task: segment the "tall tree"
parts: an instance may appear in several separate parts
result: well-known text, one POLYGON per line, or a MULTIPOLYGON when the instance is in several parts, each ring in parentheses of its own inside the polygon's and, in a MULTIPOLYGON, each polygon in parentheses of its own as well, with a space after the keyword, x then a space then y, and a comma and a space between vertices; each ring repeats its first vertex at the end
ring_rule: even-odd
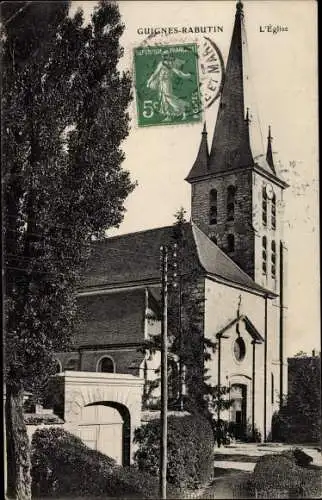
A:
POLYGON ((117 67, 123 52, 118 41, 124 30, 117 5, 103 0, 95 8, 89 25, 85 26, 82 12, 78 11, 73 18, 68 17, 69 1, 57 2, 38 2, 4 3, 1 8, 2 30, 2 129, 3 139, 3 210, 5 277, 5 358, 6 394, 7 480, 8 496, 21 499, 30 498, 29 451, 22 410, 23 390, 44 382, 52 370, 54 351, 68 346, 72 334, 76 310, 76 289, 82 266, 86 263, 92 239, 103 238, 107 228, 120 225, 124 212, 123 202, 134 187, 127 172, 121 168, 124 155, 120 147, 129 130, 129 118, 126 110, 131 98, 131 81, 128 74, 120 74, 117 67))
MULTIPOLYGON (((217 343, 204 336, 204 284, 203 271, 198 261, 194 244, 191 237, 191 228, 186 219, 185 210, 181 208, 175 215, 175 220, 172 233, 172 241, 168 246, 168 327, 169 355, 179 357, 179 383, 175 384, 182 389, 182 381, 185 377, 186 395, 180 397, 175 401, 169 401, 169 407, 178 408, 178 404, 188 410, 204 413, 206 417, 212 420, 213 415, 217 416, 219 410, 228 409, 233 402, 226 397, 229 391, 229 387, 212 385, 207 365, 216 351, 217 343), (185 373, 183 378, 183 367, 185 373)), ((160 336, 154 336, 148 348, 149 353, 160 349, 160 336)), ((159 379, 155 379, 151 386, 153 392, 159 379)), ((148 402, 151 391, 148 391, 147 398, 148 402)), ((175 382, 169 378, 168 383, 175 382)))

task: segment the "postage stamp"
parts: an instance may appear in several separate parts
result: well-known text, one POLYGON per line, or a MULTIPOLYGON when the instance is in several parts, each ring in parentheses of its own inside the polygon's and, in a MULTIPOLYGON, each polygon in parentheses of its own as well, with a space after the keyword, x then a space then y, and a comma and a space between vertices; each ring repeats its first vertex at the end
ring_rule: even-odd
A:
POLYGON ((197 43, 171 45, 138 47, 134 49, 135 84, 138 125, 143 127, 145 126, 187 123, 196 123, 202 119, 197 43))

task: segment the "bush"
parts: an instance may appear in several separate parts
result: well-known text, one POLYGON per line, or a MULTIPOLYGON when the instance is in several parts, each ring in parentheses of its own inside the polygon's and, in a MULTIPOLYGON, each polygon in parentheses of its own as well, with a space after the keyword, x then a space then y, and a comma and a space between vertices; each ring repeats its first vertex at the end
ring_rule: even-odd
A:
POLYGON ((272 441, 277 441, 293 443, 300 443, 319 442, 321 435, 321 419, 317 411, 307 415, 303 415, 296 411, 288 404, 287 404, 282 407, 280 411, 275 413, 272 418, 272 441))
POLYGON ((115 465, 115 461, 99 452, 89 449, 80 439, 61 428, 49 428, 37 430, 33 436, 31 445, 32 475, 32 489, 33 495, 40 496, 50 496, 54 494, 64 494, 68 495, 79 494, 99 494, 104 492, 106 487, 106 479, 115 465))
POLYGON ((261 457, 256 464, 252 477, 253 484, 257 499, 258 498, 320 498, 322 493, 321 482, 321 470, 310 469, 298 465, 299 463, 308 465, 310 457, 297 448, 280 454, 269 455, 261 457))
POLYGON ((287 441, 290 433, 290 420, 286 413, 286 409, 282 408, 280 411, 273 414, 272 421, 271 440, 274 442, 283 442, 287 441))
MULTIPOLYGON (((60 428, 50 428, 36 431, 32 440, 32 483, 33 497, 53 497, 62 496, 67 497, 84 496, 88 495, 93 496, 101 495, 116 498, 124 497, 129 498, 158 498, 159 479, 134 467, 121 467, 116 465, 113 459, 87 447, 80 439, 60 428)), ((180 498, 178 491, 171 485, 167 485, 168 498, 180 498)))
POLYGON ((271 493, 281 490, 282 491, 292 489, 299 487, 298 468, 295 463, 291 458, 284 456, 275 454, 273 455, 268 455, 260 457, 254 469, 253 478, 255 489, 259 492, 265 492, 271 494, 273 498, 277 497, 271 493))
MULTIPOLYGON (((167 481, 177 487, 182 488, 186 487, 195 488, 207 482, 211 477, 213 473, 213 455, 214 441, 212 427, 210 423, 201 415, 195 414, 181 417, 171 416, 168 419, 168 456, 167 481)), ((135 436, 135 441, 140 445, 135 455, 136 462, 140 470, 146 471, 153 475, 157 475, 159 471, 160 441, 160 420, 154 420, 149 422, 137 430, 135 436)))
POLYGON ((294 449, 287 450, 281 453, 282 456, 285 456, 291 459, 296 465, 301 466, 308 466, 313 460, 313 458, 305 453, 304 451, 299 448, 292 448, 294 449))
MULTIPOLYGON (((159 477, 153 476, 147 472, 138 470, 137 467, 132 466, 130 467, 119 467, 114 469, 109 479, 108 490, 106 491, 110 497, 120 498, 126 496, 126 498, 151 499, 159 498, 159 477)), ((167 498, 181 498, 180 493, 173 485, 167 483, 167 498)))
POLYGON ((301 474, 301 489, 300 494, 301 494, 300 498, 322 498, 322 480, 321 469, 302 469, 301 474))

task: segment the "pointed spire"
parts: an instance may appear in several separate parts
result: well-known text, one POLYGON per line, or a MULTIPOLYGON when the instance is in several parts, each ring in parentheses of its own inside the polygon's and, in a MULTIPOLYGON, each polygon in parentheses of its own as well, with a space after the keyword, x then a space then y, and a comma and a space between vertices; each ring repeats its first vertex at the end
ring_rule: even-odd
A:
POLYGON ((249 109, 247 106, 246 112, 246 116, 245 120, 247 125, 249 125, 250 120, 249 117, 249 109))
POLYGON ((249 141, 248 127, 245 127, 244 91, 243 70, 243 55, 244 35, 243 19, 244 15, 242 2, 238 1, 236 8, 235 20, 229 53, 226 68, 225 78, 221 97, 210 155, 210 171, 225 170, 230 167, 241 166, 252 163, 252 158, 249 141))
POLYGON ((269 166, 273 171, 275 174, 275 169, 273 157, 272 146, 272 139, 273 139, 271 135, 271 126, 268 127, 267 147, 266 160, 269 166))
POLYGON ((207 134, 206 122, 204 122, 203 130, 202 131, 200 144, 197 156, 195 161, 186 179, 187 180, 204 175, 208 173, 208 167, 209 153, 207 137, 208 133, 207 134))

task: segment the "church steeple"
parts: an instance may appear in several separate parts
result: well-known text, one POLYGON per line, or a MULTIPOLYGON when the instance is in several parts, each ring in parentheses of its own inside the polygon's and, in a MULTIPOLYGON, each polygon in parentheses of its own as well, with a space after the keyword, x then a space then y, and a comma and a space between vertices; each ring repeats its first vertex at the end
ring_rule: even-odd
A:
POLYGON ((207 132, 206 123, 205 121, 202 132, 200 144, 197 156, 195 161, 191 170, 191 172, 193 171, 198 172, 199 175, 206 175, 208 172, 208 164, 209 154, 207 138, 207 132))
POLYGON ((267 150, 263 143, 259 120, 256 111, 256 99, 252 88, 248 58, 244 21, 243 4, 239 1, 236 6, 234 25, 226 67, 226 71, 210 153, 208 149, 206 128, 204 127, 197 157, 186 179, 191 185, 191 219, 198 226, 232 259, 250 276, 259 282, 277 289, 278 283, 278 276, 276 264, 276 250, 280 235, 281 224, 280 215, 276 208, 282 199, 282 191, 288 185, 276 175, 273 157, 271 131, 269 127, 267 150))
POLYGON ((210 153, 209 170, 213 172, 221 171, 231 168, 248 165, 253 163, 249 139, 248 120, 245 121, 244 86, 243 61, 243 50, 245 42, 243 19, 244 17, 243 8, 243 4, 239 1, 236 6, 235 20, 229 53, 226 68, 225 79, 222 92, 212 144, 210 153))
POLYGON ((271 127, 269 126, 268 130, 267 145, 266 160, 269 166, 272 170, 275 175, 275 169, 273 157, 272 146, 272 139, 273 139, 271 135, 271 127))

